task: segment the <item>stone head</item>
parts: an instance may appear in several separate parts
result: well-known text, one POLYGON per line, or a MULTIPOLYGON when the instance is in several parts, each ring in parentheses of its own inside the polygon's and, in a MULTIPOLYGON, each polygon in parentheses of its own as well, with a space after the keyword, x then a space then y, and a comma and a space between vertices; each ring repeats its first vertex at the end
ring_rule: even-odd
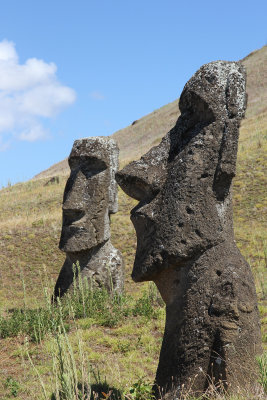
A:
POLYGON ((243 66, 239 63, 218 61, 202 66, 186 84, 180 97, 179 106, 181 113, 174 128, 166 135, 158 146, 153 148, 139 160, 131 163, 116 174, 117 182, 127 194, 140 201, 131 213, 131 218, 137 233, 137 251, 132 276, 135 281, 156 280, 159 273, 166 269, 186 265, 210 248, 232 236, 231 182, 235 172, 239 124, 246 110, 245 73, 243 66))
POLYGON ((102 243, 110 237, 109 226, 109 215, 117 211, 117 191, 115 177, 115 173, 118 168, 118 148, 116 144, 112 139, 101 137, 94 137, 77 140, 75 141, 68 160, 71 171, 65 189, 63 201, 63 222, 59 248, 64 251, 73 253, 88 250, 102 243))

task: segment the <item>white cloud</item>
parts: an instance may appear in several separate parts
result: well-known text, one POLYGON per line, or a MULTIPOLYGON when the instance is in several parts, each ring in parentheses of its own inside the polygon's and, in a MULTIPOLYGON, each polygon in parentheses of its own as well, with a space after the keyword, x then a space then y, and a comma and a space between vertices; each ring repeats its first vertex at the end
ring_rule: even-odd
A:
POLYGON ((8 142, 3 142, 2 138, 0 136, 0 152, 2 152, 6 150, 10 147, 10 143, 7 141, 8 142))
POLYGON ((12 135, 21 140, 34 141, 46 137, 47 133, 43 128, 40 122, 40 117, 44 117, 49 118, 54 116, 64 108, 72 104, 76 100, 76 95, 73 89, 63 85, 58 81, 56 76, 57 68, 54 63, 47 63, 42 60, 34 58, 27 59, 24 64, 20 64, 14 43, 4 39, 0 44, 0 133, 12 135))
POLYGON ((105 98, 105 97, 101 92, 97 91, 93 91, 89 94, 90 96, 93 100, 104 100, 105 98))
POLYGON ((24 95, 19 104, 19 110, 24 113, 28 113, 33 115, 46 117, 50 117, 58 113, 63 107, 67 106, 73 102, 75 98, 73 90, 67 87, 62 86, 56 82, 54 83, 49 83, 45 85, 40 85, 33 88, 27 91, 24 95))
POLYGON ((15 49, 14 43, 6 40, 2 40, 4 41, 0 42, 0 61, 12 61, 16 63, 18 61, 18 57, 16 52, 15 49))
POLYGON ((43 128, 41 124, 36 124, 32 123, 32 124, 28 126, 30 127, 19 134, 19 139, 26 141, 32 142, 40 139, 45 138, 48 136, 48 132, 43 128))

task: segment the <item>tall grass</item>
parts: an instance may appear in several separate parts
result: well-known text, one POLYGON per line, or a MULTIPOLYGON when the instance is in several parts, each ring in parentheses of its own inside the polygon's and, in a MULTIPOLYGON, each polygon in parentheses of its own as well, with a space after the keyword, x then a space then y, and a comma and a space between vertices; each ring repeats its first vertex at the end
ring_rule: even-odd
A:
MULTIPOLYGON (((78 269, 77 276, 74 280, 73 290, 62 298, 51 302, 46 285, 43 288, 45 306, 34 309, 27 308, 24 300, 24 307, 10 310, 7 315, 0 315, 0 338, 14 337, 22 334, 27 336, 31 341, 40 343, 47 334, 53 334, 60 329, 63 332, 67 332, 76 319, 87 318, 91 318, 93 323, 100 326, 111 327, 117 326, 128 318, 139 316, 147 318, 157 318, 157 313, 159 308, 163 307, 163 302, 159 299, 154 284, 150 284, 140 299, 134 300, 131 296, 123 294, 121 295, 113 291, 110 293, 104 288, 96 288, 85 279, 83 280, 79 270, 79 266, 73 266, 78 269)), ((73 275, 76 276, 75 270, 73 275)))
MULTIPOLYGON (((25 303, 24 308, 14 310, 8 315, 0 317, 0 337, 14 336, 21 334, 25 335, 26 355, 39 381, 41 390, 40 399, 51 400, 153 400, 152 383, 141 377, 134 383, 130 384, 126 387, 115 388, 108 384, 105 378, 101 377, 97 369, 91 365, 78 322, 85 318, 91 320, 92 324, 111 328, 117 326, 125 324, 125 319, 140 317, 146 319, 156 318, 163 304, 154 285, 150 284, 143 293, 142 297, 137 300, 128 295, 119 295, 113 292, 109 293, 104 289, 96 289, 86 280, 82 280, 79 270, 78 275, 74 283, 73 291, 62 298, 53 303, 46 286, 42 287, 45 299, 45 307, 36 309, 28 309, 25 303), (45 338, 51 342, 51 348, 53 373, 49 387, 43 381, 42 375, 35 366, 30 351, 30 342, 42 342, 45 338), (67 334, 70 328, 73 335, 67 334)), ((244 399, 244 395, 229 396, 224 392, 218 393, 216 388, 211 386, 208 393, 196 398, 192 396, 188 390, 183 393, 181 398, 188 400, 214 399, 221 400, 238 400, 244 399)), ((258 359, 260 369, 259 382, 262 388, 257 397, 247 395, 247 399, 264 399, 263 391, 267 389, 267 363, 266 355, 258 359)), ((11 386, 9 379, 10 392, 17 393, 19 388, 11 386)))
POLYGON ((21 335, 25 337, 25 354, 40 384, 43 394, 39 397, 48 400, 85 400, 89 399, 132 400, 150 399, 151 385, 140 380, 127 390, 127 394, 123 389, 120 390, 110 387, 106 381, 100 377, 99 372, 92 367, 88 359, 81 333, 77 322, 81 319, 92 319, 92 324, 111 328, 119 325, 127 319, 139 316, 150 319, 157 318, 157 310, 164 306, 159 300, 155 287, 149 285, 140 299, 136 300, 130 296, 120 295, 114 292, 109 293, 105 288, 96 289, 86 279, 82 280, 79 267, 77 277, 74 281, 73 290, 62 298, 52 302, 47 286, 43 285, 44 307, 34 309, 26 308, 26 301, 23 308, 11 310, 9 314, 0 316, 0 337, 3 338, 21 335), (45 339, 51 341, 52 364, 53 370, 50 393, 43 381, 42 375, 35 366, 30 351, 30 342, 41 343, 45 339), (72 341, 67 332, 72 329, 72 341), (75 336, 73 340, 73 332, 75 336))

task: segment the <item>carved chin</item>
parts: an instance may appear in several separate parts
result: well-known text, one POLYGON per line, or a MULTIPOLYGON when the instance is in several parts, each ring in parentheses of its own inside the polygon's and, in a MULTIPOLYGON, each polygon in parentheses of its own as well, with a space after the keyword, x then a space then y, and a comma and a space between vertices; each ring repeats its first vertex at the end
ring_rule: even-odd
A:
POLYGON ((86 228, 83 226, 76 226, 70 225, 72 226, 63 226, 60 240, 59 247, 62 251, 67 252, 79 252, 84 250, 88 250, 96 246, 98 243, 95 233, 92 228, 90 229, 86 228))
POLYGON ((137 252, 132 274, 132 279, 136 282, 149 281, 154 280, 155 276, 157 275, 159 270, 161 270, 163 260, 160 254, 158 254, 158 256, 154 258, 150 255, 149 254, 144 257, 142 253, 142 257, 138 257, 138 253, 137 252))
POLYGON ((195 237, 192 233, 192 237, 188 236, 187 240, 183 240, 181 236, 177 238, 170 236, 169 244, 161 240, 157 239, 156 234, 149 243, 145 240, 146 238, 144 234, 138 241, 135 260, 132 274, 132 278, 135 282, 150 281, 150 280, 154 281, 163 270, 186 266, 189 261, 198 257, 202 254, 209 248, 221 242, 220 236, 216 236, 210 240, 206 238, 195 237))
POLYGON ((155 234, 151 236, 150 244, 146 236, 139 237, 137 242, 137 246, 135 260, 133 269, 132 274, 132 279, 136 282, 149 281, 153 281, 162 270, 170 267, 171 263, 170 255, 168 249, 163 247, 160 241, 155 234))

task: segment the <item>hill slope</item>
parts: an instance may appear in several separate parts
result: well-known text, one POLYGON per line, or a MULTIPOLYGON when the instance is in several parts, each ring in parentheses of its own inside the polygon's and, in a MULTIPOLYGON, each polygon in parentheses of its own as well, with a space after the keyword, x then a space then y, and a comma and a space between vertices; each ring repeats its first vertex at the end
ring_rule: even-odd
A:
MULTIPOLYGON (((136 121, 131 125, 114 133, 112 136, 117 142, 120 149, 120 162, 124 165, 128 162, 138 158, 153 146, 158 144, 161 139, 174 125, 179 115, 178 100, 164 106, 136 121)), ((247 82, 248 104, 246 115, 246 119, 242 122, 242 127, 250 123, 255 118, 260 115, 267 121, 266 117, 267 111, 267 45, 261 49, 253 52, 246 57, 241 61, 246 68, 247 72, 247 82)), ((64 175, 69 173, 67 158, 35 176, 35 178, 42 178, 57 175, 64 175)))

